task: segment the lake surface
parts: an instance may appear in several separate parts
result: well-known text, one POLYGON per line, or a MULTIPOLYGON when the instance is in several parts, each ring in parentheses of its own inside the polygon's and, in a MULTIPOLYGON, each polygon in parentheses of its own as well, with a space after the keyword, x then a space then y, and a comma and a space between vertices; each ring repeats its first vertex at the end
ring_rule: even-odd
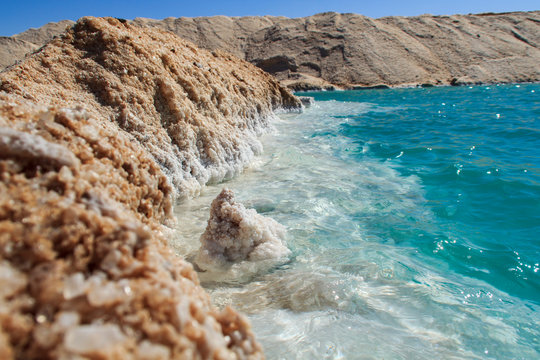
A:
POLYGON ((206 187, 201 197, 177 206, 180 234, 174 245, 184 256, 198 249, 198 237, 204 231, 211 201, 224 186, 235 190, 239 201, 288 227, 287 245, 293 253, 289 261, 235 282, 205 284, 218 305, 232 304, 247 314, 269 359, 515 359, 540 359, 540 84, 523 84, 515 85, 342 91, 299 94, 315 97, 316 103, 301 114, 283 114, 273 123, 274 131, 262 138, 264 153, 240 176, 226 183, 206 187))

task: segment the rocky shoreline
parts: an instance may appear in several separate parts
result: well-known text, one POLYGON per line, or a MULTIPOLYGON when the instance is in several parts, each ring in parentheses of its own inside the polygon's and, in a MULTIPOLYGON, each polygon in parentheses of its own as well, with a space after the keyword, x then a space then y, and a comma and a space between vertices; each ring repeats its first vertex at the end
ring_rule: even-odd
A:
MULTIPOLYGON (((167 243, 174 201, 196 196, 205 184, 223 181, 237 175, 262 148, 257 136, 265 131, 276 110, 299 110, 311 100, 296 98, 286 87, 297 90, 367 89, 406 86, 435 86, 498 82, 532 82, 540 80, 538 36, 540 12, 457 16, 371 19, 353 14, 325 13, 295 20, 280 17, 145 19, 81 18, 76 24, 67 20, 0 40, 0 98, 0 359, 134 358, 147 359, 184 358, 263 358, 263 353, 244 317, 231 308, 215 309, 191 264, 174 253, 167 243), (206 50, 173 34, 188 38, 206 50)), ((212 206, 212 217, 204 237, 200 266, 239 259, 269 259, 287 256, 280 226, 235 202, 233 194, 225 190, 212 206)))
POLYGON ((220 181, 238 173, 260 148, 257 137, 266 127, 276 109, 301 109, 301 102, 269 75, 252 65, 220 51, 209 52, 162 30, 142 28, 116 18, 82 18, 70 29, 24 60, 0 74, 0 358, 5 359, 65 359, 79 357, 102 359, 231 358, 262 358, 263 354, 246 319, 231 308, 216 309, 201 286, 192 265, 173 252, 167 243, 168 225, 173 224, 172 203, 178 199, 193 196, 209 181, 220 181))

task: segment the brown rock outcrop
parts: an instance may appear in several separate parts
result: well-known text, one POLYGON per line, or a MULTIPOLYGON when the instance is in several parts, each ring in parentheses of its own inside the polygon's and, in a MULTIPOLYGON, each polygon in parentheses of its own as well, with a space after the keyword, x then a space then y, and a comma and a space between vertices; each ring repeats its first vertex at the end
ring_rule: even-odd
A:
POLYGON ((134 19, 136 23, 167 29, 208 49, 220 48, 247 60, 273 74, 284 84, 296 89, 363 86, 386 85, 454 84, 471 83, 540 81, 540 11, 497 14, 439 16, 425 15, 414 17, 389 17, 374 19, 355 14, 323 13, 308 17, 291 19, 280 17, 251 17, 229 18, 223 17, 166 19, 162 20, 134 19))
POLYGON ((439 16, 425 15, 413 17, 389 17, 374 19, 354 14, 324 13, 302 18, 265 17, 230 17, 168 18, 161 20, 138 18, 132 22, 145 26, 163 28, 195 43, 200 47, 212 50, 219 49, 227 51, 256 65, 275 76, 284 84, 298 90, 323 88, 386 85, 392 86, 429 84, 433 85, 477 83, 540 81, 540 11, 493 14, 439 16))
POLYGON ((19 64, 0 74, 0 101, 0 357, 7 359, 57 359, 80 358, 105 359, 205 359, 262 358, 262 351, 244 318, 229 307, 221 311, 213 308, 191 265, 173 253, 167 245, 165 223, 170 220, 175 185, 179 196, 187 196, 195 191, 187 185, 196 182, 199 186, 213 177, 198 177, 197 171, 215 171, 228 166, 239 168, 249 157, 244 151, 276 107, 298 107, 299 101, 262 71, 227 54, 207 52, 162 31, 139 28, 115 19, 83 18, 71 29, 19 64))

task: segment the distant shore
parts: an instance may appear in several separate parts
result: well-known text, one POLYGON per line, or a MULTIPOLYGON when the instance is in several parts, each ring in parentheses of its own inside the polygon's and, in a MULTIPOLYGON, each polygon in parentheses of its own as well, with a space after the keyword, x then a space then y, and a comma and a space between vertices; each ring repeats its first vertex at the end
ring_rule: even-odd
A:
POLYGON ((501 85, 524 84, 532 84, 539 83, 540 81, 536 81, 532 82, 497 82, 475 83, 453 84, 440 84, 436 85, 430 84, 409 84, 391 85, 381 84, 369 86, 357 85, 353 85, 344 88, 332 86, 325 88, 314 87, 312 88, 296 90, 297 89, 291 89, 296 93, 303 93, 333 91, 347 91, 356 90, 360 91, 367 90, 381 90, 398 89, 421 88, 444 87, 452 87, 475 86, 496 86, 501 85))

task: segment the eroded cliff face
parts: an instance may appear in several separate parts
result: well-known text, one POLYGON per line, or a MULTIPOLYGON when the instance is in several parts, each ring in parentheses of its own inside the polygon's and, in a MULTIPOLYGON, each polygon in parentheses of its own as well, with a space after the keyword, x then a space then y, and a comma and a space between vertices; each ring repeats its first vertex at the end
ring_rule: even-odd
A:
POLYGON ((384 85, 451 84, 540 81, 540 12, 517 12, 513 13, 441 16, 424 15, 415 17, 389 17, 374 19, 360 15, 328 12, 307 17, 290 19, 281 17, 251 17, 229 18, 222 17, 198 18, 170 18, 162 20, 135 19, 136 23, 167 29, 208 49, 220 48, 242 57, 274 75, 284 84, 296 89, 322 88, 334 86, 343 87, 384 85))
POLYGON ((12 65, 19 61, 23 60, 25 56, 30 54, 51 40, 56 36, 64 32, 69 27, 75 23, 69 20, 64 20, 62 21, 49 23, 37 29, 33 28, 27 30, 19 34, 9 37, 0 37, 0 70, 12 65))
POLYGON ((167 222, 171 220, 171 206, 176 196, 189 196, 208 180, 218 180, 239 170, 257 148, 255 136, 264 127, 274 108, 299 106, 298 100, 257 68, 224 54, 202 51, 170 34, 157 30, 141 29, 115 19, 83 18, 72 29, 21 63, 0 75, 0 188, 0 359, 90 358, 111 359, 262 358, 262 351, 244 318, 229 307, 219 312, 212 306, 191 265, 173 253, 167 244, 167 222))
MULTIPOLYGON (((298 90, 324 88, 386 85, 390 86, 430 84, 435 85, 504 82, 540 81, 540 48, 540 11, 493 14, 439 16, 426 15, 411 17, 388 17, 375 19, 355 14, 324 13, 302 18, 266 17, 228 17, 168 18, 161 20, 139 18, 134 20, 136 24, 168 30, 195 43, 200 47, 212 50, 219 49, 227 51, 256 65, 275 76, 284 84, 298 90)), ((52 25, 48 25, 42 32, 49 34, 52 25)), ((25 40, 31 34, 24 32, 25 40)))

